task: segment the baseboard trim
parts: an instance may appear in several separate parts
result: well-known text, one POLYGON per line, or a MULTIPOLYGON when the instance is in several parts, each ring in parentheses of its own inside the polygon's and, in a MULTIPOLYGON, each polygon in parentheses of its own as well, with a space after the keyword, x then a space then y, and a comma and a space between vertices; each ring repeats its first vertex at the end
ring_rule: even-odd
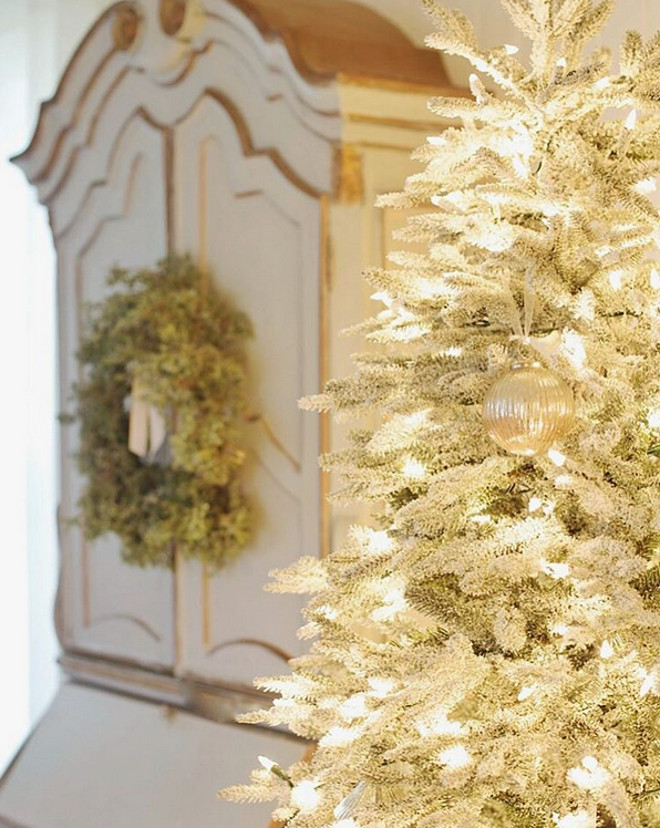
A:
MULTIPOLYGON (((114 662, 77 652, 66 652, 60 656, 60 665, 67 676, 75 682, 184 710, 215 722, 226 724, 235 723, 237 716, 266 707, 271 703, 272 696, 252 688, 219 683, 212 683, 194 675, 175 676, 166 672, 153 672, 128 663, 114 662)), ((291 739, 303 743, 302 739, 291 734, 283 728, 266 728, 278 731, 291 739)))

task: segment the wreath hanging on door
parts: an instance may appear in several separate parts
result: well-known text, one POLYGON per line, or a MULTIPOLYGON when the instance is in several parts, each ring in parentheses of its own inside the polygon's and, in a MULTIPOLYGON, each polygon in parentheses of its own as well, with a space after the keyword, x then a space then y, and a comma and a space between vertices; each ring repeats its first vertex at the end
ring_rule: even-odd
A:
POLYGON ((86 537, 92 540, 112 531, 121 539, 124 559, 140 566, 172 564, 173 544, 184 556, 198 558, 216 569, 239 554, 251 535, 251 510, 242 490, 240 474, 245 459, 238 436, 238 424, 247 407, 243 347, 252 330, 248 318, 221 299, 211 284, 189 258, 170 257, 151 270, 113 270, 107 282, 112 291, 101 303, 91 306, 88 326, 78 354, 83 380, 74 388, 80 432, 79 467, 87 481, 79 503, 80 517, 86 537))

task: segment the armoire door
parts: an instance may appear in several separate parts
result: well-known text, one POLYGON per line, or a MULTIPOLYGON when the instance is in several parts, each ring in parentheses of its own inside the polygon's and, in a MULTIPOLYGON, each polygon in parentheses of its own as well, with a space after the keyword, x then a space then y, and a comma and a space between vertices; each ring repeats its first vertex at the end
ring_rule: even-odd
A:
MULTIPOLYGON (((107 293, 106 279, 113 266, 136 268, 152 265, 168 252, 167 199, 165 173, 166 143, 164 133, 138 112, 126 120, 107 153, 102 176, 91 181, 83 174, 85 157, 59 182, 61 208, 54 214, 52 223, 58 252, 59 327, 60 337, 60 396, 62 412, 69 413, 75 404, 71 399, 72 386, 82 378, 76 354, 89 317, 91 303, 99 302, 107 293)), ((61 430, 61 494, 59 520, 61 537, 62 567, 58 613, 59 632, 65 647, 162 668, 172 668, 174 656, 173 598, 174 584, 172 573, 162 569, 136 569, 123 562, 119 540, 112 534, 91 542, 85 538, 84 527, 77 522, 79 497, 85 484, 75 462, 79 441, 78 424, 65 424, 61 430)), ((95 162, 107 150, 102 146, 95 149, 95 162)))
POLYGON ((248 347, 249 411, 241 433, 248 457, 244 484, 257 516, 254 537, 241 559, 214 574, 197 562, 178 560, 178 579, 181 602, 177 625, 182 646, 177 667, 183 673, 234 684, 250 685, 253 677, 283 670, 285 660, 301 650, 295 633, 300 624, 301 599, 269 594, 263 590, 271 570, 288 566, 302 554, 319 554, 319 418, 298 411, 297 399, 316 390, 319 382, 319 333, 322 212, 320 197, 304 184, 277 154, 251 152, 245 137, 245 123, 217 97, 208 93, 174 130, 175 237, 178 250, 192 253, 213 278, 218 289, 250 316, 255 334, 248 347))

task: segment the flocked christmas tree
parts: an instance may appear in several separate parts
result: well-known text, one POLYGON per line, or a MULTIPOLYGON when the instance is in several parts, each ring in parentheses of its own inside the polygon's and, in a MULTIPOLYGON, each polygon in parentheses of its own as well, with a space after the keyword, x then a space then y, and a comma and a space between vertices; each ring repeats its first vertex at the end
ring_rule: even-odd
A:
POLYGON ((602 27, 613 4, 591 0, 501 0, 516 24, 533 42, 529 67, 519 61, 514 46, 482 51, 466 18, 424 0, 437 29, 428 45, 471 60, 478 74, 471 77, 472 98, 433 99, 433 113, 456 121, 417 153, 425 171, 408 180, 404 193, 382 199, 387 205, 429 208, 410 220, 400 239, 428 245, 425 255, 402 252, 393 256, 394 269, 368 273, 386 309, 361 327, 370 340, 388 345, 384 352, 358 357, 356 376, 332 382, 308 407, 359 417, 377 408, 383 417, 379 429, 354 431, 351 448, 324 459, 327 467, 343 471, 346 486, 338 497, 378 503, 378 525, 353 528, 349 541, 322 563, 310 556, 276 577, 275 590, 312 593, 301 637, 314 640, 309 654, 293 661, 293 675, 260 682, 280 695, 270 710, 247 719, 282 726, 319 743, 311 758, 286 770, 265 757, 250 786, 229 790, 232 799, 279 800, 275 816, 290 828, 575 828, 660 826, 660 364, 660 275, 653 263, 660 241, 660 217, 651 200, 660 166, 660 34, 645 44, 637 33, 624 37, 617 70, 605 49, 585 54, 587 43, 602 27))

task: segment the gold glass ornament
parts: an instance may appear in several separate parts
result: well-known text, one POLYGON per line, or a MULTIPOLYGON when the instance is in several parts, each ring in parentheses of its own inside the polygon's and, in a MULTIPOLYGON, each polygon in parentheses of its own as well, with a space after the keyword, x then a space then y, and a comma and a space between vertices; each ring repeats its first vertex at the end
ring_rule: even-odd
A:
POLYGON ((553 443, 565 435, 573 424, 575 413, 575 402, 572 390, 562 378, 536 361, 521 361, 516 363, 494 383, 487 393, 483 405, 483 416, 489 436, 502 448, 515 455, 532 456, 548 450, 553 443))

